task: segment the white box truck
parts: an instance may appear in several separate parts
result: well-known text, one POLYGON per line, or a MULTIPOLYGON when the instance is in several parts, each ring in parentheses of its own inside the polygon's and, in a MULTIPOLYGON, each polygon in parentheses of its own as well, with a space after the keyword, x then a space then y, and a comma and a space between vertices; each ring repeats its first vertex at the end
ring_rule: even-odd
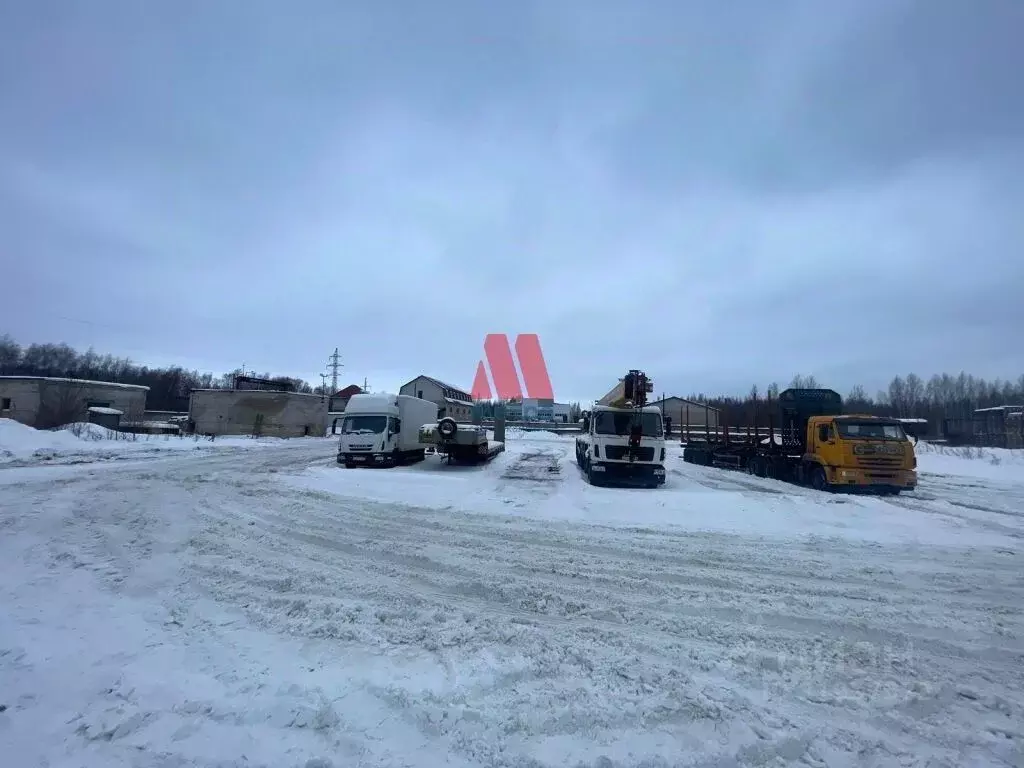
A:
POLYGON ((346 406, 342 423, 337 462, 349 468, 360 466, 392 466, 424 460, 427 444, 420 440, 420 428, 424 425, 437 423, 438 408, 435 403, 411 396, 388 394, 356 394, 351 397, 346 406))

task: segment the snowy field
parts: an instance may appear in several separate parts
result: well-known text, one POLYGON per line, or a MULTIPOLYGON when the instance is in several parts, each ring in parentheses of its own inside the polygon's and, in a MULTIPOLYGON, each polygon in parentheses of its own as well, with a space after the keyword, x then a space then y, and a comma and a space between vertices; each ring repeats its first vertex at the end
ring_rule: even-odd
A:
POLYGON ((531 433, 509 436, 508 451, 484 468, 446 467, 435 456, 414 467, 385 470, 336 468, 333 439, 221 441, 184 450, 64 445, 55 457, 14 446, 0 465, 0 754, 4 766, 169 768, 399 766, 936 766, 1024 766, 1024 459, 1001 450, 970 456, 920 445, 920 489, 892 498, 833 496, 749 476, 684 464, 673 445, 667 485, 657 490, 590 488, 575 467, 571 438, 531 433))

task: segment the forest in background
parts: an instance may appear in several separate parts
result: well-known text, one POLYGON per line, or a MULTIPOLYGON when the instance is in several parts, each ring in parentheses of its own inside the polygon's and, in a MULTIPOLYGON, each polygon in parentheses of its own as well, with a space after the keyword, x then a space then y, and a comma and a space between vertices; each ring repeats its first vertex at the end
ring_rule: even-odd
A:
MULTIPOLYGON (((219 374, 189 370, 176 366, 164 368, 139 365, 126 358, 100 353, 91 348, 82 353, 63 343, 31 344, 22 348, 10 335, 0 335, 0 375, 63 377, 141 385, 149 387, 146 406, 148 410, 187 411, 189 394, 193 388, 232 388, 235 376, 244 373, 241 369, 219 374)), ((262 372, 246 371, 247 375, 268 379, 291 385, 295 391, 320 393, 322 384, 315 388, 302 379, 262 372)))
MULTIPOLYGON (((219 374, 175 367, 161 368, 136 364, 129 359, 99 353, 92 349, 80 352, 66 344, 32 344, 22 347, 10 335, 0 335, 0 375, 52 376, 144 385, 148 387, 147 408, 151 410, 187 411, 189 392, 195 388, 230 388, 241 369, 219 374)), ((926 380, 914 373, 894 376, 887 388, 870 397, 862 386, 855 386, 843 394, 847 411, 911 418, 924 418, 935 424, 945 418, 967 418, 975 409, 1004 405, 1024 405, 1024 374, 1013 380, 987 380, 961 372, 957 374, 935 374, 926 380)), ((696 393, 688 395, 688 399, 711 405, 722 412, 722 420, 732 424, 767 423, 766 396, 788 387, 822 387, 813 375, 797 375, 783 387, 773 383, 765 393, 754 386, 744 397, 696 393)), ((248 371, 248 375, 254 375, 292 385, 296 391, 321 393, 322 387, 293 377, 248 371)), ((580 405, 574 402, 574 409, 577 413, 580 405)))

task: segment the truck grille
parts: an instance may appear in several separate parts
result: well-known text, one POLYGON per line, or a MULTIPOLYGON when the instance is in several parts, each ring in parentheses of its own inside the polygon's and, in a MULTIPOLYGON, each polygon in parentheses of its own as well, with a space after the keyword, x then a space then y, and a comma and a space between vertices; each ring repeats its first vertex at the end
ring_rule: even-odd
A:
MULTIPOLYGON (((612 445, 604 447, 605 457, 610 460, 625 460, 628 450, 628 446, 612 445)), ((653 461, 655 448, 642 446, 635 450, 634 454, 637 460, 642 461, 653 461)))
POLYGON ((875 456, 871 457, 857 457, 856 461, 858 466, 870 468, 898 469, 902 463, 902 458, 894 457, 886 457, 875 456))

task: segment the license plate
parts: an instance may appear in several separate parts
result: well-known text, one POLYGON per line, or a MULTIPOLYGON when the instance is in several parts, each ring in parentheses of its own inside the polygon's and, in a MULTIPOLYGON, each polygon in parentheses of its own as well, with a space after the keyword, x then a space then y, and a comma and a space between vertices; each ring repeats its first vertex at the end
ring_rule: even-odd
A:
POLYGON ((363 462, 366 460, 366 456, 355 456, 350 459, 355 462, 363 462))

